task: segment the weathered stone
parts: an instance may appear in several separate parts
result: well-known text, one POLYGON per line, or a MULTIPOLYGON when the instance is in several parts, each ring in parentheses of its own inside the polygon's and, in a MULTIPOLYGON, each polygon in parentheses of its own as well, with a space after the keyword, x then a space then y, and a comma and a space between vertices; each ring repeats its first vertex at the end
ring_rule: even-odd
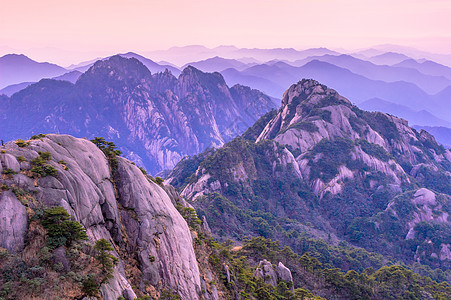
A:
POLYGON ((70 270, 70 263, 66 256, 66 251, 64 247, 65 246, 60 246, 53 251, 53 264, 56 264, 61 263, 62 266, 64 271, 66 272, 70 270))
MULTIPOLYGON (((36 158, 38 151, 51 153, 51 159, 47 162, 57 170, 57 175, 42 177, 36 181, 22 174, 15 174, 12 178, 0 179, 0 183, 7 181, 29 191, 37 191, 32 195, 41 206, 61 206, 86 228, 90 244, 103 237, 113 243, 115 249, 120 249, 128 255, 138 257, 138 267, 142 272, 143 282, 148 280, 159 289, 167 288, 175 291, 184 299, 198 299, 200 291, 200 276, 196 258, 192 244, 191 233, 186 222, 176 209, 167 193, 159 185, 148 181, 139 169, 126 159, 118 157, 118 168, 113 185, 107 158, 95 145, 84 139, 78 139, 70 136, 49 134, 45 138, 30 141, 30 145, 25 148, 19 148, 14 144, 10 144, 8 161, 16 161, 15 155, 22 155, 28 159, 36 158), (56 161, 66 161, 67 170, 56 161)), ((28 223, 27 210, 10 190, 0 192, 0 246, 14 253, 19 252, 23 249, 28 223)), ((114 300, 121 296, 133 300, 136 296, 125 274, 124 262, 119 258, 119 264, 115 267, 112 280, 100 287, 101 297, 114 300)), ((61 263, 66 271, 71 267, 65 255, 64 247, 54 250, 53 259, 55 264, 61 263)), ((173 197, 180 197, 173 191, 173 197)), ((119 257, 117 253, 113 251, 114 256, 119 257)))
POLYGON ((256 270, 253 275, 257 278, 263 279, 265 283, 270 284, 274 286, 277 286, 277 281, 278 279, 277 274, 274 269, 271 263, 265 259, 261 261, 260 261, 256 270))
POLYGON ((0 193, 0 247, 4 248, 13 253, 20 252, 24 246, 24 242, 28 226, 28 216, 25 208, 11 191, 4 191, 0 193))
POLYGON ((279 262, 278 266, 275 269, 278 279, 278 280, 282 280, 288 283, 291 283, 291 287, 290 288, 292 292, 294 292, 294 288, 292 275, 290 269, 289 269, 285 266, 284 266, 282 262, 279 262))

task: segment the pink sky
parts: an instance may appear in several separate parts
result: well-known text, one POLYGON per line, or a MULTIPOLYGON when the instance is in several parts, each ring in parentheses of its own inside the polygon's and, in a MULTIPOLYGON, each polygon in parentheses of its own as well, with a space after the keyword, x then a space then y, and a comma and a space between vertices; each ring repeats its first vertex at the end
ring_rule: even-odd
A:
POLYGON ((185 45, 200 44, 210 47, 222 45, 235 45, 239 47, 291 47, 299 49, 323 46, 333 48, 357 49, 385 43, 404 45, 440 53, 451 53, 451 1, 447 0, 241 0, 193 0, 189 1, 169 0, 37 0, 2 1, 0 17, 0 55, 17 50, 35 59, 53 61, 63 65, 103 55, 127 51, 146 51, 185 45), (41 48, 56 48, 64 50, 46 49, 41 48))

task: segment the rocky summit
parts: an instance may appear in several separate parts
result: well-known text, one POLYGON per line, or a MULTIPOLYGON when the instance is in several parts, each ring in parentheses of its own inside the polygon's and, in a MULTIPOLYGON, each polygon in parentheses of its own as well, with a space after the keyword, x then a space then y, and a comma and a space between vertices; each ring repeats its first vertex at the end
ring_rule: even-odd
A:
POLYGON ((302 80, 288 89, 283 96, 280 109, 264 116, 242 135, 216 150, 211 150, 180 162, 170 174, 168 181, 179 189, 182 195, 191 200, 200 215, 205 215, 213 233, 220 239, 230 238, 240 240, 247 236, 262 236, 275 239, 303 253, 300 232, 311 238, 322 239, 333 245, 344 242, 392 257, 408 263, 419 262, 435 268, 449 268, 451 261, 449 255, 451 232, 450 214, 451 192, 451 152, 438 145, 432 135, 422 130, 418 132, 404 120, 384 113, 362 111, 336 92, 313 80, 302 80))
POLYGON ((177 79, 169 71, 153 74, 137 59, 114 56, 106 60, 97 62, 81 76, 75 84, 64 81, 45 79, 9 97, 0 98, 0 138, 5 141, 20 138, 24 139, 40 133, 63 133, 81 137, 93 138, 101 136, 116 143, 126 156, 153 173, 172 168, 182 157, 199 153, 209 147, 218 147, 245 131, 250 126, 261 116, 276 106, 271 99, 259 91, 238 85, 229 88, 220 73, 204 73, 190 66, 184 69, 177 79))

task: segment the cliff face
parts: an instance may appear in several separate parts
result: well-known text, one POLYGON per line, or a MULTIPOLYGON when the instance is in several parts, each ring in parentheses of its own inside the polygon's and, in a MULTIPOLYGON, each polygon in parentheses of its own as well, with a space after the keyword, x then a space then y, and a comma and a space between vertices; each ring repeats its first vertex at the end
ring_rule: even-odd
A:
POLYGON ((40 133, 66 133, 81 137, 102 136, 116 143, 127 156, 153 172, 170 169, 184 156, 196 154, 211 146, 219 146, 240 134, 250 126, 262 115, 274 107, 270 98, 258 91, 239 86, 229 88, 219 73, 204 73, 192 67, 187 67, 177 79, 168 71, 152 75, 148 69, 137 60, 114 56, 107 60, 97 62, 79 78, 75 85, 65 82, 50 80, 43 80, 14 95, 11 99, 5 100, 5 108, 0 112, 2 139, 7 140, 26 137, 40 133))
MULTIPOLYGON (((421 220, 433 225, 442 220, 441 227, 451 228, 449 221, 445 216, 449 213, 449 196, 451 192, 451 152, 439 146, 431 135, 424 131, 419 132, 409 127, 406 121, 387 114, 366 112, 359 109, 335 91, 313 80, 303 80, 289 88, 284 95, 280 110, 265 115, 240 137, 228 143, 218 150, 205 153, 181 162, 170 175, 168 181, 180 188, 181 194, 192 200, 199 213, 206 215, 213 232, 237 238, 250 234, 257 234, 285 240, 290 230, 306 231, 320 238, 327 236, 333 243, 335 236, 390 256, 396 254, 396 247, 405 247, 404 237, 421 220), (423 188, 448 204, 435 207, 435 212, 443 217, 426 218, 423 210, 431 212, 434 208, 418 208, 416 217, 403 215, 394 220, 388 208, 397 196, 416 192, 423 188), (380 247, 382 241, 390 246, 380 247), (396 223, 396 230, 388 224, 396 223), (397 234, 403 239, 393 239, 397 234), (221 215, 228 222, 221 222, 221 215), (278 231, 270 228, 280 226, 278 231), (386 218, 381 221, 381 213, 386 218)), ((413 260, 416 253, 407 251, 401 255, 402 259, 413 260)), ((440 255, 440 249, 448 246, 440 242, 434 250, 435 255, 440 255)), ((414 242, 419 245, 423 242, 420 238, 414 242)), ((442 263, 432 263, 436 266, 442 263)))
POLYGON ((119 258, 119 263, 114 270, 113 277, 108 283, 101 286, 101 295, 106 299, 115 299, 123 295, 133 298, 137 289, 146 292, 170 290, 186 299, 198 299, 201 290, 200 273, 195 254, 190 230, 186 222, 173 205, 169 196, 162 187, 148 179, 137 167, 124 158, 117 157, 115 170, 112 175, 108 161, 103 152, 89 141, 65 135, 48 135, 43 138, 29 141, 29 145, 20 148, 15 142, 9 142, 2 148, 0 170, 4 171, 0 183, 2 190, 0 194, 0 247, 7 249, 10 253, 23 256, 27 252, 32 234, 30 225, 38 208, 61 206, 85 228, 91 244, 102 238, 112 242, 114 255, 119 258), (57 173, 49 176, 32 176, 33 159, 40 156, 39 152, 50 152, 51 158, 44 165, 54 167, 57 173))

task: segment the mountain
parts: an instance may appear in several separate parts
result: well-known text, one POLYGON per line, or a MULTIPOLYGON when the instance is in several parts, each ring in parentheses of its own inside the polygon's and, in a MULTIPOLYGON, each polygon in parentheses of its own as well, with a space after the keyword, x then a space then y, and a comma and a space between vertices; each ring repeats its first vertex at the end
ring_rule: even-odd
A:
POLYGON ((205 217, 199 218, 194 209, 169 185, 146 174, 131 162, 119 156, 114 144, 99 138, 90 141, 66 135, 38 135, 29 140, 11 141, 1 146, 0 163, 0 254, 0 291, 4 299, 103 299, 107 300, 130 299, 249 299, 352 299, 385 299, 388 295, 403 299, 412 294, 428 299, 451 296, 449 285, 443 281, 443 273, 434 276, 439 278, 440 284, 430 278, 435 272, 422 268, 426 278, 400 265, 393 265, 380 255, 353 248, 343 243, 336 247, 329 246, 323 242, 302 237, 302 245, 308 252, 298 254, 274 241, 260 237, 249 239, 237 246, 230 242, 220 243, 214 240, 205 217))
POLYGON ((127 58, 134 58, 138 60, 144 65, 153 73, 164 72, 166 69, 176 76, 180 75, 180 70, 177 68, 171 65, 161 65, 147 58, 132 52, 130 52, 123 54, 118 54, 121 56, 127 58))
POLYGON ((190 200, 200 216, 205 216, 215 236, 220 239, 242 240, 246 236, 262 236, 273 239, 303 253, 302 236, 318 238, 335 245, 342 241, 412 264, 417 262, 445 270, 451 265, 450 243, 451 225, 449 218, 451 195, 451 152, 438 145, 431 134, 410 128, 405 120, 384 113, 362 111, 336 92, 313 80, 302 80, 285 91, 280 110, 266 114, 241 136, 221 147, 181 161, 174 169, 166 181, 178 188, 182 195, 190 200))
POLYGON ((9 97, 15 93, 19 91, 24 89, 34 83, 36 82, 21 82, 23 83, 13 84, 8 86, 0 90, 0 95, 3 94, 9 97))
MULTIPOLYGON (((11 142, 2 147, 0 170, 10 172, 0 179, 1 232, 0 243, 2 254, 0 265, 2 272, 2 294, 8 299, 23 299, 48 297, 52 298, 71 299, 102 295, 103 299, 134 299, 145 294, 167 291, 169 295, 175 294, 184 299, 199 299, 201 294, 201 283, 206 284, 202 277, 207 272, 212 273, 208 264, 198 263, 193 243, 190 230, 187 223, 175 207, 176 203, 182 204, 174 192, 155 183, 128 160, 117 156, 105 149, 101 150, 89 141, 65 135, 43 135, 24 144, 11 142), (97 255, 100 248, 92 247, 102 238, 107 245, 102 248, 108 255, 101 260, 97 255), (34 281, 40 282, 39 288, 31 290, 22 287, 20 283, 30 284, 34 281), (106 262, 113 263, 112 257, 117 261, 117 268, 102 267, 106 262), (6 282, 11 286, 7 291, 6 282)), ((208 292, 204 291, 206 299, 212 299, 208 292)))
POLYGON ((66 81, 73 83, 75 83, 81 75, 83 73, 79 71, 74 70, 76 71, 71 71, 59 76, 53 78, 51 79, 66 81))
POLYGON ((30 59, 24 55, 8 54, 0 58, 0 68, 3 72, 0 72, 0 90, 9 85, 27 82, 34 82, 44 78, 50 78, 61 75, 67 72, 67 70, 57 65, 44 62, 45 63, 39 63, 30 59))
MULTIPOLYGON (((145 57, 132 52, 128 52, 123 54, 117 54, 120 56, 126 58, 134 58, 140 61, 144 65, 153 73, 164 72, 167 68, 173 75, 177 76, 180 74, 180 70, 172 65, 168 64, 159 64, 145 57)), ((81 72, 85 72, 99 60, 99 59, 89 61, 80 63, 80 64, 69 67, 73 70, 81 72)), ((100 59, 101 60, 108 60, 112 56, 100 59)))
POLYGON ((246 64, 234 59, 227 59, 216 56, 217 57, 210 58, 206 60, 196 62, 192 62, 187 64, 182 68, 184 68, 190 65, 202 71, 207 72, 220 72, 226 69, 232 68, 237 70, 241 70, 249 67, 249 64, 246 64))
POLYGON ((43 80, 13 95, 10 99, 5 101, 4 110, 0 113, 2 140, 9 140, 41 133, 66 133, 81 137, 103 136, 116 143, 127 156, 153 173, 172 168, 183 156, 196 154, 210 147, 218 147, 243 132, 261 116, 275 106, 271 99, 259 91, 238 85, 229 88, 219 73, 204 73, 192 67, 185 68, 178 78, 168 72, 152 74, 138 59, 115 56, 107 60, 97 62, 73 84, 65 81, 43 80))
POLYGON ((377 65, 367 61, 355 58, 349 55, 340 55, 336 56, 332 55, 320 56, 310 57, 303 60, 294 62, 293 65, 301 66, 315 59, 320 61, 327 62, 339 67, 347 69, 356 74, 361 75, 373 80, 379 80, 389 82, 403 81, 413 83, 431 95, 439 92, 451 85, 451 81, 443 75, 426 75, 421 72, 417 68, 405 67, 397 65, 392 66, 384 65, 377 65))
POLYGON ((309 56, 322 55, 328 54, 335 55, 339 53, 325 48, 314 48, 302 50, 298 50, 291 48, 276 48, 270 49, 248 48, 239 48, 232 46, 221 46, 214 48, 208 48, 203 46, 191 45, 192 46, 178 47, 173 47, 166 50, 150 51, 143 54, 158 60, 164 60, 169 61, 178 65, 183 65, 188 64, 193 61, 206 60, 217 56, 228 59, 234 59, 238 60, 245 59, 244 63, 253 63, 256 61, 268 61, 276 59, 281 60, 289 60, 291 61, 305 58, 309 56), (250 60, 245 58, 253 58, 250 60))
POLYGON ((410 57, 407 56, 401 53, 391 52, 387 52, 382 54, 381 54, 370 57, 369 60, 374 63, 380 65, 393 65, 403 61, 410 58, 410 57))
POLYGON ((412 127, 416 128, 414 129, 421 130, 425 130, 432 134, 433 134, 437 141, 443 145, 447 148, 451 148, 451 128, 447 127, 439 126, 416 126, 418 125, 412 127))
POLYGON ((374 98, 363 102, 358 105, 361 109, 369 111, 378 111, 388 113, 404 119, 408 121, 412 125, 418 125, 443 126, 451 126, 451 123, 438 118, 427 111, 423 110, 419 111, 415 111, 406 106, 392 103, 382 99, 374 98))
POLYGON ((405 67, 415 69, 425 74, 436 76, 443 76, 449 79, 451 79, 451 68, 447 66, 431 61, 427 60, 421 62, 417 62, 417 61, 412 59, 408 59, 392 66, 397 67, 405 67))
POLYGON ((379 80, 372 80, 364 76, 354 73, 347 69, 339 67, 333 64, 317 60, 313 60, 300 67, 292 66, 286 63, 280 62, 269 64, 257 65, 241 71, 227 70, 223 71, 226 81, 230 83, 241 81, 250 86, 256 88, 258 85, 262 91, 273 97, 280 97, 284 91, 282 87, 287 86, 301 78, 314 78, 330 86, 334 86, 338 92, 345 96, 354 103, 358 104, 367 100, 374 98, 379 98, 397 104, 406 106, 415 111, 426 110, 447 122, 451 122, 450 115, 450 108, 447 104, 449 97, 449 88, 446 88, 440 92, 431 96, 414 84, 402 81, 390 82, 386 82, 379 80), (269 81, 266 88, 264 83, 269 81))
MULTIPOLYGON (((22 82, 24 83, 14 84, 6 87, 0 90, 0 94, 3 94, 9 97, 13 95, 13 94, 22 90, 33 84, 37 82, 22 82)), ((53 78, 51 79, 66 81, 73 83, 75 83, 82 73, 78 71, 71 71, 69 72, 64 74, 53 78)))

